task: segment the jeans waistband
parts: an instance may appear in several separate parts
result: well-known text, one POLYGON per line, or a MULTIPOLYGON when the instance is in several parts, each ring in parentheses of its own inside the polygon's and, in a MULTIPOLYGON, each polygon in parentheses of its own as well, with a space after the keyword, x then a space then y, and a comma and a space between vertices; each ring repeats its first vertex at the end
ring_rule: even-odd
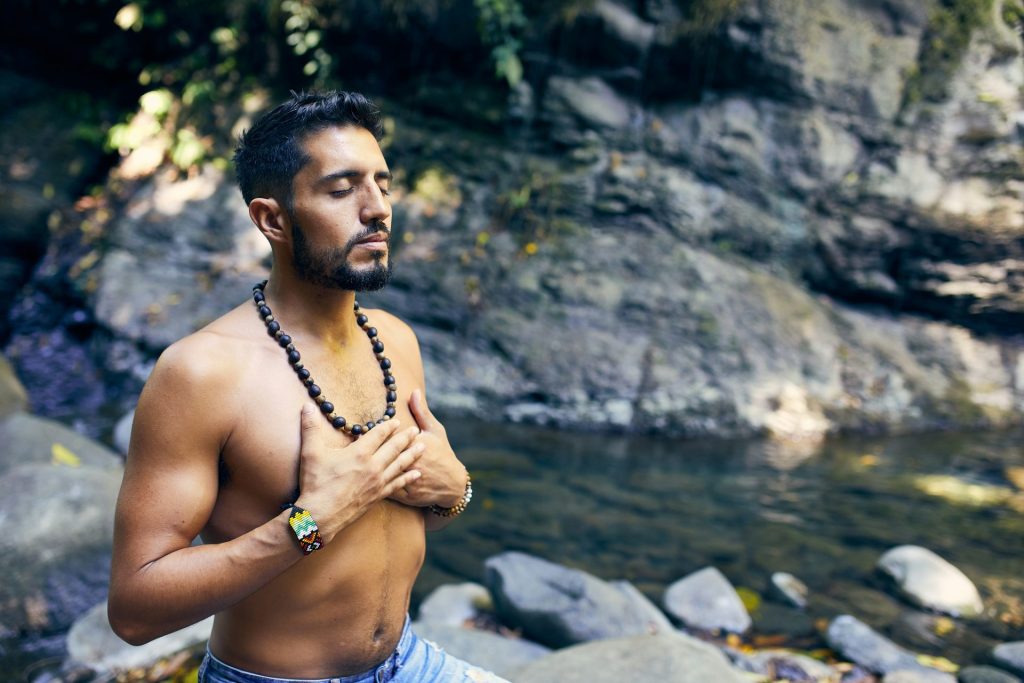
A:
POLYGON ((207 649, 205 674, 226 678, 232 681, 243 681, 247 683, 366 683, 388 681, 394 676, 402 662, 402 658, 410 649, 413 643, 414 635, 412 631, 410 617, 406 615, 400 639, 393 652, 382 662, 361 673, 338 677, 315 679, 306 679, 284 678, 260 675, 234 667, 220 660, 207 649))

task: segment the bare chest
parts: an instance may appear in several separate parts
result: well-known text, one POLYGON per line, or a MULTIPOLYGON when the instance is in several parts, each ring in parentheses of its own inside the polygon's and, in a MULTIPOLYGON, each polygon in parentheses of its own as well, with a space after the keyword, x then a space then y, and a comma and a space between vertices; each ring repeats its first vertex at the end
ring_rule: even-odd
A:
MULTIPOLYGON (((302 406, 314 401, 289 365, 283 351, 270 347, 251 362, 248 376, 238 378, 237 387, 240 410, 233 430, 222 448, 219 496, 209 526, 213 536, 231 538, 261 524, 278 513, 282 503, 294 500, 299 475, 300 433, 300 413, 302 406)), ((342 361, 324 352, 303 351, 303 359, 324 396, 334 405, 334 410, 351 424, 357 421, 363 423, 382 417, 386 404, 384 375, 368 343, 365 350, 359 348, 342 361)), ((398 380, 397 418, 407 425, 415 424, 408 408, 409 395, 413 388, 406 363, 399 353, 391 354, 387 353, 393 364, 391 371, 398 380)), ((331 446, 342 447, 351 443, 352 438, 331 428, 325 416, 322 425, 331 446)))

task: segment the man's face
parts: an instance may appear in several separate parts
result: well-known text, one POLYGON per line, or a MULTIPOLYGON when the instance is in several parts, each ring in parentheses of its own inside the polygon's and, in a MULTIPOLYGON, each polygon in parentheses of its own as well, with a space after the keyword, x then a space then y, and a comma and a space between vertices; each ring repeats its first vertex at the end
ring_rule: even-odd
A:
POLYGON ((370 291, 382 288, 390 278, 392 265, 390 256, 391 210, 388 198, 391 176, 377 141, 369 131, 359 126, 330 127, 306 137, 302 144, 310 160, 294 178, 292 208, 288 212, 293 234, 293 265, 299 278, 320 286, 355 291, 370 291))

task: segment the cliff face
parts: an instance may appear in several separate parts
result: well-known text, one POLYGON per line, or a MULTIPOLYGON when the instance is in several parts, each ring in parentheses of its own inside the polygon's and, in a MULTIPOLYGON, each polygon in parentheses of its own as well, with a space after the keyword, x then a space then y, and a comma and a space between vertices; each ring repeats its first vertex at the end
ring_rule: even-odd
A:
MULTIPOLYGON (((680 27, 674 3, 596 3, 549 41, 524 52, 525 78, 496 112, 453 84, 380 103, 394 120, 385 151, 405 190, 396 196, 396 278, 389 290, 363 298, 408 320, 420 335, 433 406, 499 419, 692 435, 813 435, 836 430, 892 430, 1014 424, 1024 418, 1024 165, 1021 37, 1002 22, 997 1, 990 21, 976 31, 941 100, 914 99, 912 91, 935 3, 900 0, 745 2, 720 30, 697 41, 680 27)), ((42 411, 74 417, 87 390, 100 407, 113 397, 128 403, 158 350, 245 298, 268 256, 227 176, 209 166, 185 181, 161 171, 125 182, 127 158, 110 185, 111 205, 93 210, 88 220, 105 222, 105 240, 92 243, 75 230, 60 231, 14 315, 8 349, 42 411), (78 312, 54 315, 52 303, 55 291, 73 292, 78 312), (77 359, 62 378, 42 377, 54 356, 77 359)))

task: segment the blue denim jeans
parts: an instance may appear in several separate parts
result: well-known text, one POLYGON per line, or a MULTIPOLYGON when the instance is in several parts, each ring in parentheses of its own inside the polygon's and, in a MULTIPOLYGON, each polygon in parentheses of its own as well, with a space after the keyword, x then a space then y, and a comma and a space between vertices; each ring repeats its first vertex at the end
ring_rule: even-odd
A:
POLYGON ((420 638, 412 631, 408 615, 401 636, 394 652, 381 663, 365 672, 353 675, 321 679, 302 679, 269 677, 245 671, 231 666, 218 659, 208 651, 199 668, 198 683, 381 683, 387 682, 406 683, 428 683, 432 682, 455 683, 469 682, 482 683, 509 683, 504 679, 463 661, 446 653, 433 643, 420 638))

